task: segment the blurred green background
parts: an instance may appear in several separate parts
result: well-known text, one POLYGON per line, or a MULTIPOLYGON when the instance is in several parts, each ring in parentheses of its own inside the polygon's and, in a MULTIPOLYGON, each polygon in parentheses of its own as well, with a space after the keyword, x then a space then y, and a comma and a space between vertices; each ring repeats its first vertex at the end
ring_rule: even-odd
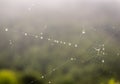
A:
POLYGON ((120 84, 120 66, 119 68, 120 60, 120 18, 120 10, 119 2, 110 0, 110 1, 105 0, 105 2, 100 0, 96 1, 92 0, 91 1, 75 0, 55 0, 57 1, 51 0, 52 1, 44 0, 46 1, 38 0, 10 0, 12 1, 6 0, 1 0, 0 3, 0 36, 0 84, 120 84), (100 49, 100 52, 98 53, 97 49, 100 49), (68 43, 72 43, 71 47, 68 43), (53 41, 57 40, 58 43, 53 41), (44 39, 40 39, 41 36, 44 39), (66 44, 62 43, 66 41, 66 44), (74 45, 77 44, 77 47, 74 45), (50 41, 48 40, 50 37, 50 41))

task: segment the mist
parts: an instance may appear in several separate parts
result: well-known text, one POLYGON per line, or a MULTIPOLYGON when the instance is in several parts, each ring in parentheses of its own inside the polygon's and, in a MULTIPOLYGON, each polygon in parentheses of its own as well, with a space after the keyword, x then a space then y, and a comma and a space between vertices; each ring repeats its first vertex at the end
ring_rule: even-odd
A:
POLYGON ((0 3, 1 4, 0 11, 0 21, 4 23, 8 21, 21 20, 21 21, 28 20, 28 18, 32 18, 31 20, 29 19, 30 23, 31 21, 46 20, 47 18, 48 22, 50 20, 57 21, 54 19, 61 19, 62 21, 67 20, 72 21, 76 21, 83 22, 88 21, 88 23, 92 21, 95 22, 97 21, 99 24, 99 21, 103 21, 104 23, 104 20, 111 19, 117 21, 117 20, 119 21, 120 8, 119 3, 120 5, 120 2, 116 0, 90 0, 92 1, 84 0, 49 0, 29 0, 1 0, 0 3))
POLYGON ((120 60, 120 4, 120 0, 0 0, 0 84, 120 84, 120 66, 119 68, 120 60))

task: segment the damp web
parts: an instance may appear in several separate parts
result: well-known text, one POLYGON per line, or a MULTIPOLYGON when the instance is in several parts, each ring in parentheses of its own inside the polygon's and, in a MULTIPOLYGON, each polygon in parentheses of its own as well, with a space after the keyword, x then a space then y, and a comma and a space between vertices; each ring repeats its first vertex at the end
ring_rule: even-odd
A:
MULTIPOLYGON (((98 61, 100 63, 104 64, 105 60, 104 59, 105 53, 106 55, 105 48, 105 44, 103 43, 99 44, 95 44, 88 49, 87 52, 91 52, 88 54, 91 54, 89 57, 82 60, 81 59, 77 59, 78 56, 72 56, 67 59, 65 63, 61 63, 63 64, 56 66, 58 67, 53 68, 52 70, 45 74, 39 77, 41 79, 46 79, 48 75, 53 74, 54 74, 54 72, 58 70, 65 65, 66 65, 72 62, 76 61, 80 61, 81 63, 85 63, 85 62, 93 60, 93 63, 95 63, 94 60, 98 61), (94 56, 92 56, 93 54, 94 52, 94 56)), ((13 33, 20 33, 20 35, 22 35, 24 37, 33 37, 34 39, 38 39, 40 41, 44 40, 49 42, 52 43, 59 45, 66 45, 66 46, 71 48, 74 47, 74 50, 75 48, 78 49, 82 48, 80 44, 75 44, 71 42, 67 42, 62 40, 57 40, 52 38, 48 38, 51 36, 47 37, 44 37, 44 33, 42 32, 38 35, 25 32, 21 32, 16 30, 9 29, 7 26, 6 28, 2 28, 1 31, 6 33, 6 34, 10 32, 13 33)), ((82 29, 80 36, 81 42, 84 38, 86 33, 85 29, 82 29)), ((15 41, 10 39, 9 41, 9 45, 13 48, 14 48, 14 43, 15 41)), ((29 83, 29 84, 33 84, 38 80, 34 80, 29 83)), ((53 81, 48 81, 49 84, 53 83, 51 82, 53 81)), ((54 46, 53 44, 52 46, 54 46)))
MULTIPOLYGON (((66 57, 65 59, 62 57, 64 56, 58 58, 60 58, 59 60, 64 59, 64 61, 64 62, 62 61, 59 66, 58 64, 57 66, 57 62, 55 66, 54 66, 48 71, 45 72, 47 73, 40 73, 43 74, 39 76, 39 80, 40 79, 46 80, 48 84, 55 84, 54 81, 49 78, 52 75, 57 71, 63 67, 65 67, 70 64, 79 63, 77 64, 82 64, 85 66, 88 64, 96 64, 97 68, 98 67, 104 68, 109 62, 107 59, 111 53, 114 53, 115 57, 118 57, 118 59, 120 55, 119 52, 120 52, 119 49, 120 48, 112 49, 113 46, 110 47, 111 51, 110 53, 108 49, 108 43, 111 42, 111 37, 114 37, 114 34, 110 36, 110 37, 106 35, 105 38, 103 33, 99 33, 102 32, 103 32, 99 27, 97 28, 93 26, 86 26, 86 25, 81 23, 79 28, 80 28, 78 32, 79 32, 78 36, 77 36, 79 40, 75 43, 75 41, 71 41, 71 39, 67 40, 61 38, 57 38, 53 35, 48 32, 44 31, 47 29, 49 29, 49 25, 45 24, 47 25, 42 26, 42 31, 37 31, 37 33, 32 33, 28 31, 18 30, 21 28, 18 28, 14 29, 8 26, 5 26, 9 24, 0 25, 0 33, 4 33, 5 36, 10 36, 19 34, 18 37, 18 38, 20 37, 25 39, 25 41, 29 41, 29 39, 31 39, 30 41, 32 41, 37 40, 39 44, 39 42, 43 42, 43 41, 49 45, 53 47, 56 47, 62 49, 62 48, 64 49, 65 47, 67 51, 68 50, 71 49, 70 56, 65 56, 67 54, 63 55, 66 57), (92 42, 89 40, 93 40, 93 39, 97 39, 92 42), (99 34, 98 37, 93 37, 96 35, 99 34), (85 57, 84 58, 84 53, 87 56, 85 57), (88 42, 89 43, 84 43, 84 42, 88 42), (101 36, 99 39, 99 35, 101 36), (86 48, 84 47, 89 46, 86 48), (78 53, 81 52, 83 53, 78 53), (76 52, 77 51, 79 52, 76 52)), ((34 10, 38 8, 37 7, 41 5, 41 3, 35 2, 38 0, 35 0, 30 3, 25 10, 26 12, 27 10, 27 14, 24 15, 27 16, 31 15, 31 17, 33 12, 34 14, 34 10)), ((17 39, 16 37, 11 39, 9 37, 7 41, 8 45, 13 52, 15 53, 15 50, 17 46, 16 43, 20 42, 15 40, 17 39)), ((110 25, 111 29, 116 30, 116 25, 110 25)), ((37 80, 33 80, 28 83, 29 84, 33 84, 38 81, 37 80)), ((57 54, 54 58, 53 56, 54 59, 58 57, 57 54)), ((64 53, 63 52, 62 50, 58 52, 64 53)), ((115 73, 113 72, 111 71, 111 73, 115 73)), ((115 31, 115 32, 116 33, 118 31, 115 31)), ((30 73, 28 72, 27 72, 28 74, 30 73)), ((39 22, 38 24, 40 24, 39 22)), ((117 26, 119 26, 118 24, 117 26)), ((101 25, 100 27, 102 27, 101 25)), ((39 67, 38 65, 37 67, 39 67)), ((22 46, 22 43, 21 44, 22 46)))

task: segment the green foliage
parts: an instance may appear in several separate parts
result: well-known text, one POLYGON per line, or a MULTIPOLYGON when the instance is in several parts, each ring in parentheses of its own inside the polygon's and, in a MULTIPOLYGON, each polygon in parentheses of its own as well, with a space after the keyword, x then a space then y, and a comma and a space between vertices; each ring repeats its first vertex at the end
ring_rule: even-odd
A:
MULTIPOLYGON (((32 26, 25 23, 24 24, 22 28, 18 22, 17 27, 19 27, 24 29, 20 29, 20 33, 21 32, 25 32, 26 31, 32 35, 33 33, 33 36, 28 36, 24 37, 23 34, 19 33, 15 33, 11 32, 12 30, 6 33, 7 32, 1 32, 0 30, 0 40, 1 38, 0 47, 0 69, 9 69, 19 71, 21 72, 23 76, 19 78, 21 82, 21 84, 26 84, 35 80, 39 80, 34 82, 34 84, 43 84, 43 83, 48 81, 49 79, 54 81, 55 83, 56 84, 91 84, 107 84, 109 78, 114 77, 116 77, 119 81, 120 75, 120 67, 119 69, 120 60, 119 62, 120 57, 116 54, 120 52, 120 46, 118 41, 119 37, 114 38, 109 31, 105 31, 110 29, 105 29, 100 26, 100 28, 96 29, 96 26, 92 25, 93 27, 94 28, 90 28, 88 24, 85 28, 86 32, 87 33, 80 37, 81 32, 83 28, 79 23, 79 22, 72 23, 68 25, 64 25, 67 23, 61 24, 62 23, 57 23, 53 21, 53 24, 48 23, 49 28, 45 31, 49 33, 49 35, 46 33, 42 35, 46 38, 42 40, 32 37, 35 35, 39 35, 40 32, 39 27, 37 32, 34 28, 36 27, 33 23, 32 26), (97 53, 94 48, 99 46, 104 43, 105 47, 105 55, 99 55, 98 57, 97 53), (48 75, 48 79, 46 80, 40 80, 38 79, 42 76, 40 74, 34 75, 34 72, 38 72, 43 74, 47 74, 55 68, 57 68, 57 70, 51 74, 50 73, 51 76, 48 75), (64 41, 67 43, 66 45, 62 44, 57 44, 51 41, 49 41, 45 40, 50 36, 52 36, 53 41, 55 39, 60 41, 64 41), (71 57, 75 57, 76 59, 75 61, 71 61, 66 63, 66 61, 70 60, 71 57), (13 46, 9 45, 9 42, 10 38, 13 42, 13 46), (73 47, 76 43, 78 44, 78 48, 73 47), (69 42, 73 43, 72 46, 68 46, 69 42), (101 61, 103 58, 105 61, 103 64, 101 61), (25 27, 30 27, 30 30, 29 28, 25 27), (31 73, 33 74, 29 74, 29 72, 31 73), (24 73, 28 73, 27 75, 24 73)), ((12 72, 8 71, 1 71, 0 74, 0 84, 15 84, 17 83, 16 79, 16 75, 12 72)), ((15 26, 9 25, 8 26, 8 27, 14 30, 18 30, 19 31, 15 26)), ((113 79, 111 79, 110 81, 109 79, 109 84, 113 84, 115 83, 113 79)), ((116 29, 116 31, 120 29, 114 28, 116 29)))
POLYGON ((116 84, 114 79, 110 79, 108 82, 108 84, 116 84))
POLYGON ((18 84, 17 78, 15 77, 17 77, 15 73, 11 71, 5 70, 1 70, 0 73, 0 84, 18 84))

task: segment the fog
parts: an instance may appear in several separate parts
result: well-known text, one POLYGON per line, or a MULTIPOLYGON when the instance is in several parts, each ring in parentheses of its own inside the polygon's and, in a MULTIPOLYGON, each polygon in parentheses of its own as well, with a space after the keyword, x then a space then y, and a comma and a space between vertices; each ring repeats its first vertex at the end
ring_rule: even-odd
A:
POLYGON ((120 4, 120 0, 0 0, 0 84, 51 84, 110 84, 120 84, 120 66, 119 68, 120 60, 120 4))
MULTIPOLYGON (((106 20, 108 18, 113 20, 114 19, 118 20, 120 12, 120 8, 119 4, 120 4, 119 0, 1 0, 0 3, 0 20, 1 22, 5 22, 9 20, 9 21, 18 20, 24 20, 28 17, 33 18, 31 17, 35 17, 31 20, 39 19, 40 20, 41 18, 45 20, 45 19, 49 19, 49 20, 57 18, 62 18, 60 19, 66 20, 68 17, 70 21, 71 20, 75 21, 77 20, 82 21, 82 22, 87 20, 88 21, 96 21, 97 19, 98 23, 102 18, 102 21, 106 20)), ((31 21, 30 19, 29 21, 31 21)))

